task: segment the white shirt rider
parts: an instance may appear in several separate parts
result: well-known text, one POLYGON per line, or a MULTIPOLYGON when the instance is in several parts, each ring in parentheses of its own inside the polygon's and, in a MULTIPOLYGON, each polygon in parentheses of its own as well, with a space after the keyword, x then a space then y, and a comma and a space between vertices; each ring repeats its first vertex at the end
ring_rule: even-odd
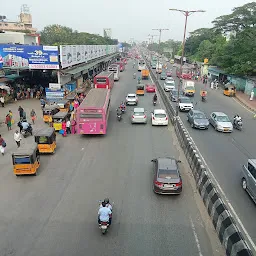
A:
POLYGON ((98 212, 99 217, 100 221, 105 222, 109 222, 110 214, 111 216, 112 212, 108 207, 101 207, 98 212))
MULTIPOLYGON (((105 207, 109 208, 112 212, 112 205, 108 203, 108 205, 107 203, 105 207)), ((101 203, 100 206, 101 209, 103 207, 101 203)))

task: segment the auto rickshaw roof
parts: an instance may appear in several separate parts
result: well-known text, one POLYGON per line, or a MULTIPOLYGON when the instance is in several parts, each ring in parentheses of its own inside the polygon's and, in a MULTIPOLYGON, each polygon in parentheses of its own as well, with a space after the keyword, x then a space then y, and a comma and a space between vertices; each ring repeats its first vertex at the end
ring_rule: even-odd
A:
POLYGON ((59 118, 63 118, 67 117, 69 113, 66 111, 61 111, 57 113, 52 116, 53 119, 57 118, 55 119, 59 118))
POLYGON ((12 153, 13 156, 29 156, 33 155, 36 150, 37 152, 38 147, 37 143, 31 143, 33 144, 28 144, 21 147, 17 149, 17 151, 12 153))
POLYGON ((43 128, 36 132, 34 136, 37 137, 44 136, 48 137, 52 136, 53 133, 54 135, 55 131, 53 127, 49 127, 47 128, 43 128))
POLYGON ((56 102, 57 106, 59 104, 64 104, 64 105, 68 103, 69 101, 65 99, 61 100, 60 100, 56 102))

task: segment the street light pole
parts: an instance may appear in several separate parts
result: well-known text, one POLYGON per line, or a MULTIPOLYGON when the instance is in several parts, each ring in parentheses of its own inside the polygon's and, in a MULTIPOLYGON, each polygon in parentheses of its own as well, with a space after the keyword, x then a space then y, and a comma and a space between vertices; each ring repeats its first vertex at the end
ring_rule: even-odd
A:
MULTIPOLYGON (((159 38, 158 53, 158 59, 157 64, 159 68, 159 61, 160 47, 161 37, 162 31, 167 31, 170 29, 165 29, 162 28, 158 29, 153 29, 151 30, 155 30, 159 31, 159 38)), ((157 71, 157 73, 157 79, 158 81, 158 77, 159 75, 157 71)))
MULTIPOLYGON (((199 12, 206 12, 203 10, 194 10, 190 11, 177 9, 169 9, 170 11, 174 11, 181 12, 184 16, 185 14, 185 21, 184 32, 182 46, 182 53, 181 60, 180 71, 180 75, 182 75, 183 63, 185 49, 186 35, 187 24, 188 16, 189 16, 194 13, 199 12)), ((180 115, 179 114, 179 109, 178 102, 179 104, 180 91, 181 79, 179 79, 178 86, 178 99, 176 105, 176 116, 180 115)))
MULTIPOLYGON (((150 39, 151 39, 150 44, 153 44, 154 41, 153 40, 155 36, 158 36, 156 35, 152 35, 150 34, 148 35, 150 39)), ((150 50, 150 62, 152 59, 152 54, 150 50)))

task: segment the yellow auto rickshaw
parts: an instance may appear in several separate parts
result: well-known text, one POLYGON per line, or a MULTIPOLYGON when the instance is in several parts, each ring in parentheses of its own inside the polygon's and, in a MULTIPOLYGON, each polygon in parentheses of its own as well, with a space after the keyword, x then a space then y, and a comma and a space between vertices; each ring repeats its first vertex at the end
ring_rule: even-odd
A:
POLYGON ((137 95, 144 96, 145 92, 145 88, 144 85, 140 85, 142 84, 138 85, 137 85, 136 89, 137 87, 136 93, 137 95))
POLYGON ((47 127, 49 128, 44 128, 36 132, 35 136, 34 134, 35 140, 35 141, 38 145, 38 146, 39 153, 54 153, 56 148, 56 136, 55 131, 53 127, 47 127))
POLYGON ((233 85, 226 85, 224 89, 223 94, 230 97, 235 97, 236 93, 236 87, 233 85))
POLYGON ((63 112, 69 112, 70 101, 68 100, 61 100, 56 103, 59 108, 60 111, 63 112))
POLYGON ((39 168, 40 164, 40 158, 39 154, 38 145, 35 143, 31 144, 30 144, 23 146, 21 147, 23 148, 18 148, 16 152, 12 153, 13 169, 14 173, 16 176, 25 175, 36 175, 37 173, 37 169, 39 168))
POLYGON ((62 111, 59 112, 52 116, 53 123, 53 127, 55 131, 60 131, 62 128, 62 124, 63 120, 67 120, 66 119, 70 118, 71 114, 70 113, 66 111, 67 112, 60 112, 62 111))
POLYGON ((50 122, 49 121, 49 117, 54 115, 60 111, 58 106, 56 105, 52 105, 50 106, 46 106, 43 110, 43 121, 46 123, 50 122))

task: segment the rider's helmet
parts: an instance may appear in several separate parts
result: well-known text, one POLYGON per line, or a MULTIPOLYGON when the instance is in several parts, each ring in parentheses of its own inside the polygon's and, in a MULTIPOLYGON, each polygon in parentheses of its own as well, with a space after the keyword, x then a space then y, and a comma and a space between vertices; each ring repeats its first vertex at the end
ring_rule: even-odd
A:
POLYGON ((109 204, 109 198, 105 198, 103 202, 106 204, 109 204))

